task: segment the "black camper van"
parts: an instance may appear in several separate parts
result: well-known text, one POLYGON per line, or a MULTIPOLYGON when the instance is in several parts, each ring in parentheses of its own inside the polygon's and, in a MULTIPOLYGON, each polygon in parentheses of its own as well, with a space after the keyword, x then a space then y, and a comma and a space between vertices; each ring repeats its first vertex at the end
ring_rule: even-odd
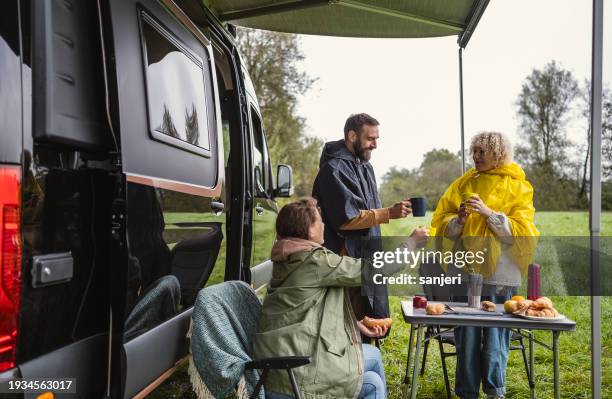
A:
POLYGON ((174 365, 188 354, 186 334, 197 289, 232 278, 252 282, 251 266, 264 261, 252 251, 271 239, 253 220, 275 217, 275 198, 291 195, 291 168, 280 164, 274 177, 255 91, 236 48, 231 26, 221 24, 200 1, 144 0, 3 0, 0 23, 0 378, 76 378, 77 397, 89 398, 142 396, 169 375, 174 365))

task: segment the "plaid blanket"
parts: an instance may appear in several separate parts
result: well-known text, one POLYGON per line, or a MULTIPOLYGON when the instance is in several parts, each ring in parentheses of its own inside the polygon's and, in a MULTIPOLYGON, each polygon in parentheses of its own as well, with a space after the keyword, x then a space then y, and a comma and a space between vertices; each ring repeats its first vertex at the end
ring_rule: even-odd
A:
MULTIPOLYGON (((252 288, 242 281, 229 281, 202 289, 198 294, 192 315, 191 336, 191 348, 192 358, 190 362, 189 372, 194 390, 200 399, 209 398, 224 398, 237 389, 238 397, 248 397, 253 391, 259 376, 255 370, 245 370, 245 364, 251 360, 251 339, 255 334, 261 309, 261 304, 252 288)), ((264 399, 263 388, 259 394, 259 399, 264 399)))

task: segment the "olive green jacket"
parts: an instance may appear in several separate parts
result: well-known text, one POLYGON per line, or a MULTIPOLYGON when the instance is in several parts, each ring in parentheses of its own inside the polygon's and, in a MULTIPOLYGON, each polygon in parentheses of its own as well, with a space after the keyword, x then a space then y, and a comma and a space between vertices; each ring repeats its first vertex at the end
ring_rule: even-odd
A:
MULTIPOLYGON (((255 359, 278 356, 311 355, 311 364, 294 369, 303 398, 356 398, 361 390, 363 371, 363 357, 361 340, 353 313, 343 287, 359 286, 361 282, 361 260, 349 257, 342 257, 322 247, 312 247, 283 255, 284 261, 274 261, 273 273, 258 325, 258 331, 253 341, 253 354, 255 359)), ((285 371, 269 372, 265 388, 269 391, 292 395, 291 385, 285 371)))

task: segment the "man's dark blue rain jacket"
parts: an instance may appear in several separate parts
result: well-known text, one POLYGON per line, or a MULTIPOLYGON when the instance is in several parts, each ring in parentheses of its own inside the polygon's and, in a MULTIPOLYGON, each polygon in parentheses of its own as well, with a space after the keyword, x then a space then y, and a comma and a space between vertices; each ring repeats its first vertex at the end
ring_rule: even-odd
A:
MULTIPOLYGON (((371 237, 380 237, 380 226, 375 226, 367 229, 355 230, 340 230, 340 226, 359 215, 360 210, 365 210, 381 208, 381 203, 378 193, 373 167, 369 162, 361 162, 346 146, 344 140, 325 143, 320 160, 319 171, 313 186, 313 195, 317 200, 322 212, 322 218, 325 225, 324 237, 325 247, 339 254, 344 247, 349 256, 360 258, 366 255, 362 251, 363 244, 362 240, 371 237)), ((389 308, 386 288, 381 291, 377 289, 377 296, 370 296, 364 310, 367 316, 379 318, 389 317, 389 308)), ((373 248, 370 243, 368 247, 373 248)))

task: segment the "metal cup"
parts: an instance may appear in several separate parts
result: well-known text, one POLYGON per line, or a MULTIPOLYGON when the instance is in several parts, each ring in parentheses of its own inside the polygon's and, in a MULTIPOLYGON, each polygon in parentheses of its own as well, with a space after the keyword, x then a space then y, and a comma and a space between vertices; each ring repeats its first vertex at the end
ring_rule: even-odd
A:
MULTIPOLYGON (((464 203, 472 197, 478 197, 480 196, 476 193, 470 192, 465 192, 463 193, 462 194, 462 203, 464 203)), ((467 207, 466 205, 466 211, 469 213, 473 212, 473 210, 471 207, 467 207)))
POLYGON ((482 287, 483 283, 483 276, 480 274, 468 274, 467 279, 467 291, 468 307, 475 308, 480 308, 482 287))

